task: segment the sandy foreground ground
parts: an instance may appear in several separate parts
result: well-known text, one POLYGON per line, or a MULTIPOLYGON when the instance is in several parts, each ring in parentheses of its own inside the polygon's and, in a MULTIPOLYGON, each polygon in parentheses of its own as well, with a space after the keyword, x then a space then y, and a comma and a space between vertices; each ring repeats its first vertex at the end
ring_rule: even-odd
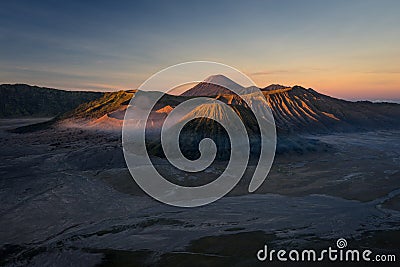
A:
MULTIPOLYGON (((122 154, 120 136, 110 133, 91 132, 81 129, 53 129, 24 134, 11 133, 6 130, 41 120, 0 120, 0 265, 63 266, 132 266, 149 265, 170 266, 223 265, 250 266, 258 263, 255 253, 266 244, 276 249, 285 248, 324 248, 335 245, 337 238, 345 238, 349 246, 355 248, 369 248, 373 251, 396 254, 399 261, 400 232, 400 131, 381 131, 313 136, 304 137, 318 140, 329 145, 330 149, 325 152, 295 153, 278 155, 267 179, 255 194, 246 194, 247 177, 226 197, 207 206, 189 209, 172 207, 158 202, 144 194, 137 186, 129 174, 122 154)), ((169 171, 165 160, 154 159, 160 170, 169 171)), ((209 173, 220 171, 224 164, 214 164, 209 173)), ((187 177, 195 181, 208 173, 187 177)))

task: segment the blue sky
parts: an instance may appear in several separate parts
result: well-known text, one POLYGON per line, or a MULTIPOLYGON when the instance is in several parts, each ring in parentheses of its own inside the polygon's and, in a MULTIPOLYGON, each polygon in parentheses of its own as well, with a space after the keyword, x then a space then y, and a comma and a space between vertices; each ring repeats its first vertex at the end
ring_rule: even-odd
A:
POLYGON ((111 1, 86 1, 82 3, 75 1, 8 1, 0 4, 0 83, 24 83, 70 89, 108 90, 136 88, 152 74, 170 65, 193 60, 210 60, 230 65, 246 73, 260 86, 276 83, 291 85, 300 84, 334 96, 351 99, 400 99, 400 1, 129 1, 115 3, 111 1))

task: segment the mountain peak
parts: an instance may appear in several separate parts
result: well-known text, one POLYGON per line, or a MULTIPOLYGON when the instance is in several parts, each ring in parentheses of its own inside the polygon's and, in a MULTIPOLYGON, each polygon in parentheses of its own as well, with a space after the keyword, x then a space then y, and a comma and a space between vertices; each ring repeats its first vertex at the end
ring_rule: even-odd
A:
POLYGON ((225 76, 221 74, 218 74, 209 76, 205 79, 204 78, 204 82, 208 82, 209 83, 217 81, 226 81, 233 82, 232 80, 225 76))
POLYGON ((238 93, 243 92, 245 88, 227 77, 221 74, 216 74, 218 75, 213 75, 208 77, 201 82, 190 89, 180 95, 187 96, 212 96, 228 94, 233 94, 234 91, 238 93))
POLYGON ((278 90, 290 88, 289 86, 285 86, 280 84, 271 84, 261 89, 263 91, 267 91, 278 90))
POLYGON ((218 75, 212 75, 206 78, 203 82, 208 83, 209 83, 221 86, 225 88, 232 89, 243 89, 243 86, 240 85, 229 78, 221 74, 216 74, 218 75))

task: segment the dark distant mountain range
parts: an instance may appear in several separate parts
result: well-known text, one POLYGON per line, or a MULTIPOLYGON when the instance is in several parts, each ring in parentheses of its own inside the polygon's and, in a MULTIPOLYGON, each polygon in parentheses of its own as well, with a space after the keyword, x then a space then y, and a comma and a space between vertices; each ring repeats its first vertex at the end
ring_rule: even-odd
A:
POLYGON ((34 86, 23 84, 2 84, 0 87, 0 117, 4 118, 29 117, 53 117, 62 114, 75 108, 83 103, 91 101, 102 96, 104 93, 97 92, 75 91, 70 91, 34 86))

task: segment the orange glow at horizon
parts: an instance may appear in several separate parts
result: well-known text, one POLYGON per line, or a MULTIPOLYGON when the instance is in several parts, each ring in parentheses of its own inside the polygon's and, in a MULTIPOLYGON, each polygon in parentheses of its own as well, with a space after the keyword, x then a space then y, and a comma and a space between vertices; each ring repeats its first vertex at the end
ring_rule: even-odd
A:
POLYGON ((304 73, 298 74, 294 74, 288 75, 283 73, 281 74, 274 74, 256 75, 248 74, 259 87, 264 87, 274 83, 290 86, 299 85, 307 88, 311 88, 319 92, 330 96, 344 99, 375 100, 400 100, 400 75, 396 73, 352 73, 348 74, 344 73, 316 73, 304 75, 304 73))

